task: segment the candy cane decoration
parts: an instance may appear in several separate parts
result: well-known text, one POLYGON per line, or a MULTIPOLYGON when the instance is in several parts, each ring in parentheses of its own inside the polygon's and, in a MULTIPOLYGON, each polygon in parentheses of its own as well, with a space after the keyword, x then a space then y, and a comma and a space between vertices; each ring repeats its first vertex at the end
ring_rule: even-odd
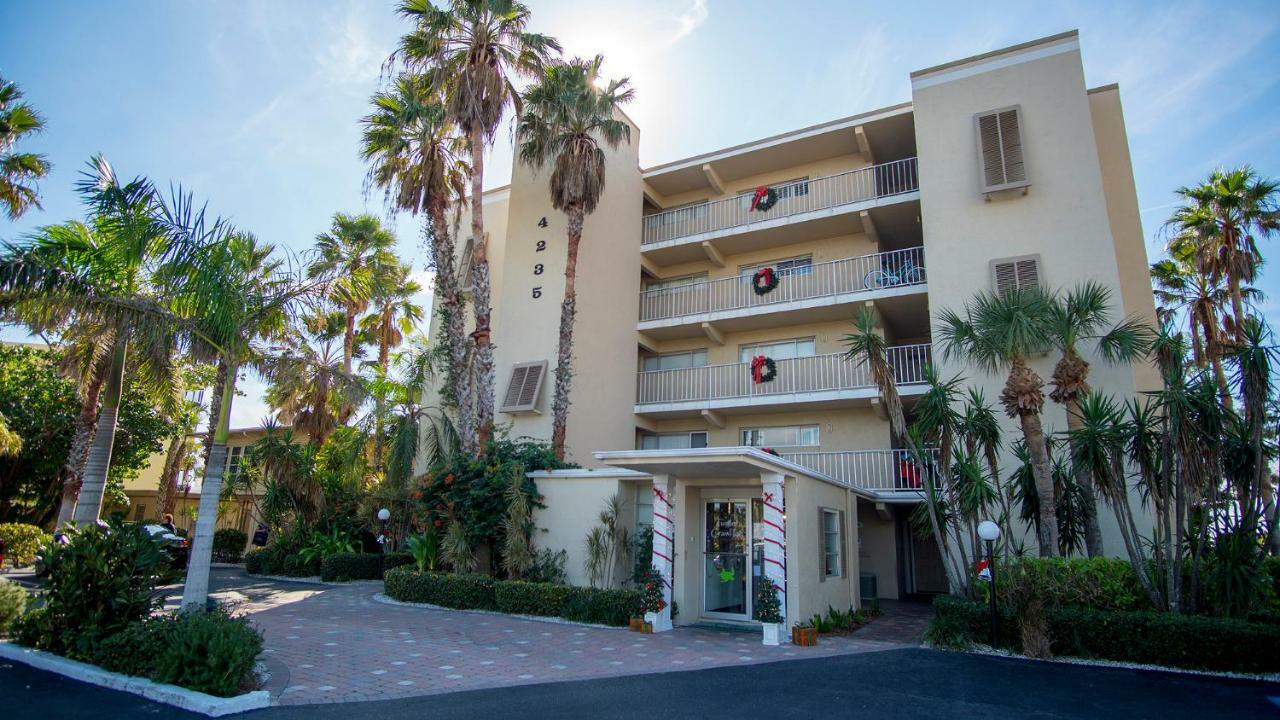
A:
POLYGON ((665 607, 660 613, 653 613, 650 619, 654 631, 658 632, 671 629, 671 611, 673 583, 673 575, 674 523, 672 519, 674 512, 674 505, 671 499, 672 483, 667 475, 655 475, 653 482, 654 501, 653 506, 653 535, 652 566, 662 578, 665 607))
POLYGON ((778 589, 782 616, 786 620, 786 544, 784 486, 783 475, 765 472, 762 476, 763 486, 762 492, 763 506, 764 544, 764 564, 762 571, 766 579, 778 589))

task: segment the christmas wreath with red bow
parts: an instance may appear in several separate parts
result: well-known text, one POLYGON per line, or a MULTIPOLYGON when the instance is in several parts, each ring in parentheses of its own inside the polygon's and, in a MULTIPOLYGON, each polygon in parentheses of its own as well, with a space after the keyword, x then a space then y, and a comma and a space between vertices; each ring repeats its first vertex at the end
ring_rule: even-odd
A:
POLYGON ((777 370, 774 360, 762 355, 754 357, 751 362, 752 381, 756 384, 761 384, 773 381, 777 376, 777 370))
POLYGON ((771 292, 778 286, 779 282, 777 275, 771 267, 766 267, 757 271, 753 276, 752 282, 755 295, 762 296, 771 292))
POLYGON ((776 190, 767 186, 759 186, 755 190, 750 207, 750 211, 766 212, 772 208, 776 203, 778 199, 778 194, 776 190))

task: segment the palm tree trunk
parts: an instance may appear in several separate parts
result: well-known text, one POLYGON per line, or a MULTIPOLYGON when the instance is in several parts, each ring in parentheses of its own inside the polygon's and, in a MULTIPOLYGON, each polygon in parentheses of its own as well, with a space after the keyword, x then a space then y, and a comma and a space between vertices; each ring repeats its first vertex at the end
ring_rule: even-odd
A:
POLYGON ((1239 344, 1244 338, 1244 324, 1246 316, 1243 303, 1240 279, 1234 272, 1229 272, 1227 277, 1229 294, 1231 299, 1234 322, 1234 341, 1239 344))
POLYGON ((114 350, 106 379, 97 429, 93 436, 84 469, 83 481, 73 514, 73 521, 80 526, 93 524, 99 519, 110 463, 116 428, 117 416, 121 399, 126 357, 126 342, 120 341, 114 350))
MULTIPOLYGON (((1096 490, 1093 483, 1092 474, 1083 468, 1075 468, 1074 476, 1083 497, 1083 517, 1086 551, 1089 558, 1104 556, 1103 542, 1098 518, 1096 490)), ((1080 429, 1082 425, 1079 415, 1078 399, 1073 396, 1064 403, 1067 416, 1067 425, 1069 434, 1080 429)), ((1074 452, 1077 443, 1069 440, 1069 445, 1074 452)))
MULTIPOLYGON (((378 365, 380 372, 380 380, 385 381, 388 376, 390 345, 388 337, 393 321, 393 306, 389 303, 382 309, 379 327, 379 342, 378 365)), ((385 438, 384 433, 384 416, 386 405, 385 394, 382 390, 375 395, 375 439, 373 461, 374 469, 382 469, 384 453, 385 438)))
POLYGON ((100 394, 106 378, 106 368, 96 368, 81 403, 81 409, 75 423, 74 433, 68 456, 62 468, 62 495, 57 517, 56 527, 61 528, 71 522, 77 501, 82 487, 83 477, 91 445, 95 438, 98 420, 100 394))
POLYGON ((228 380, 228 368, 225 360, 219 357, 211 398, 210 398, 208 431, 206 432, 204 440, 203 463, 207 468, 213 444, 216 425, 216 420, 220 415, 223 393, 228 380))
POLYGON ((351 375, 353 362, 355 336, 356 314, 354 307, 349 305, 345 311, 345 326, 343 342, 343 371, 347 376, 351 375))
MULTIPOLYGON (((482 128, 477 126, 470 132, 472 227, 472 279, 475 328, 472 334, 475 348, 476 377, 475 398, 476 448, 482 453, 493 431, 495 392, 495 375, 493 349, 491 341, 491 311, 490 278, 483 219, 483 179, 485 142, 482 128)), ((462 432, 471 432, 469 427, 462 432)))
POLYGON ((192 539, 188 569, 183 591, 181 606, 184 610, 202 610, 207 602, 213 538, 216 527, 218 504, 223 482, 227 458, 227 442, 229 434, 229 416, 234 393, 236 368, 228 362, 227 380, 223 387, 218 416, 212 420, 213 438, 203 477, 197 516, 192 539))
POLYGON ((185 433, 174 438, 170 441, 157 492, 157 511, 159 516, 166 514, 172 514, 176 505, 177 493, 177 479, 187 447, 188 437, 185 433))
POLYGON ((565 294, 561 309, 555 386, 553 405, 553 422, 552 445, 557 458, 563 460, 565 456, 565 446, 572 380, 573 333, 576 314, 576 268, 584 219, 584 209, 580 203, 575 203, 567 209, 568 220, 567 233, 568 244, 565 271, 565 294))
POLYGON ((1221 346, 1218 337, 1217 320, 1212 308, 1204 307, 1201 318, 1201 322, 1205 336, 1206 349, 1218 388, 1221 401, 1230 411, 1234 409, 1233 399, 1231 395, 1223 367, 1221 346))
POLYGON ((427 235, 433 252, 436 271, 435 288, 442 304, 442 329, 449 362, 445 377, 451 392, 457 416, 457 426, 460 430, 459 441, 463 451, 470 453, 474 448, 474 436, 470 430, 473 426, 473 396, 468 368, 468 350, 465 335, 465 319, 463 311, 463 300, 455 257, 456 246, 447 221, 444 202, 435 202, 429 207, 430 225, 427 235))
POLYGON ((1039 502, 1039 524, 1037 530, 1038 551, 1041 557, 1055 557, 1058 553, 1058 532, 1055 501, 1055 493, 1046 441, 1039 413, 1025 413, 1019 415, 1022 430, 1030 456, 1039 502))

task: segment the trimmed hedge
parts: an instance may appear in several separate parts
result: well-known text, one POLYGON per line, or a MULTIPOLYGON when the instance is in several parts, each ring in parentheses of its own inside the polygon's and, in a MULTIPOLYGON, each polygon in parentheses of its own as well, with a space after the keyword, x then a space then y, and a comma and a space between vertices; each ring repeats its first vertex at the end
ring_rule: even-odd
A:
POLYGON ((1003 597, 1014 574, 1026 576, 1019 578, 1036 588, 1046 607, 1081 607, 1105 610, 1151 610, 1151 604, 1129 562, 1118 558, 1105 557, 1091 558, 1047 558, 1028 557, 1012 560, 1012 566, 1004 563, 997 569, 997 589, 1003 597))
POLYGON ((407 553, 338 553, 324 557, 320 565, 320 579, 326 581, 377 580, 382 579, 385 570, 405 565, 413 564, 413 557, 407 553))
POLYGON ((262 635, 243 617, 232 616, 222 609, 209 612, 177 613, 146 618, 105 639, 98 647, 91 661, 107 670, 142 677, 222 697, 229 697, 252 688, 257 683, 252 671, 263 644, 262 635))
MULTIPOLYGON (((1234 619, 1194 615, 1179 615, 1149 611, 1122 611, 1067 607, 1045 609, 1052 652, 1059 656, 1104 659, 1191 669, 1259 673, 1280 672, 1280 626, 1234 619)), ((988 638, 990 617, 984 604, 951 596, 941 596, 935 599, 935 616, 926 637, 939 646, 964 648, 988 638)), ((1019 649, 1017 621, 1011 610, 1002 607, 1000 627, 1001 644, 1019 649)))
POLYGON ((247 533, 234 528, 223 528, 215 531, 212 546, 212 557, 215 562, 238 563, 241 559, 248 541, 247 533))
POLYGON ((473 609, 542 616, 557 616, 573 621, 620 626, 625 626, 630 618, 640 614, 641 600, 639 591, 626 589, 607 590, 575 587, 556 584, 498 580, 487 576, 419 572, 412 566, 389 569, 384 575, 386 595, 396 600, 425 603, 458 609, 473 609))

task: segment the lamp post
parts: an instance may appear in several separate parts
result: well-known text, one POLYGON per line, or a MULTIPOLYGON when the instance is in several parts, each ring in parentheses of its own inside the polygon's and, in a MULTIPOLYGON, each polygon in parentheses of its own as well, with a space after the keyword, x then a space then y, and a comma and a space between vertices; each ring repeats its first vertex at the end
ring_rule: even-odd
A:
POLYGON ((379 543, 382 547, 383 552, 386 552, 388 540, 387 535, 387 525, 391 515, 390 510, 384 507, 378 511, 377 516, 381 524, 381 533, 378 539, 379 543))
POLYGON ((991 622, 991 645, 994 650, 998 647, 997 611, 996 590, 996 578, 994 544, 1001 534, 998 524, 987 519, 978 525, 977 532, 981 539, 985 541, 990 578, 989 587, 991 622))

